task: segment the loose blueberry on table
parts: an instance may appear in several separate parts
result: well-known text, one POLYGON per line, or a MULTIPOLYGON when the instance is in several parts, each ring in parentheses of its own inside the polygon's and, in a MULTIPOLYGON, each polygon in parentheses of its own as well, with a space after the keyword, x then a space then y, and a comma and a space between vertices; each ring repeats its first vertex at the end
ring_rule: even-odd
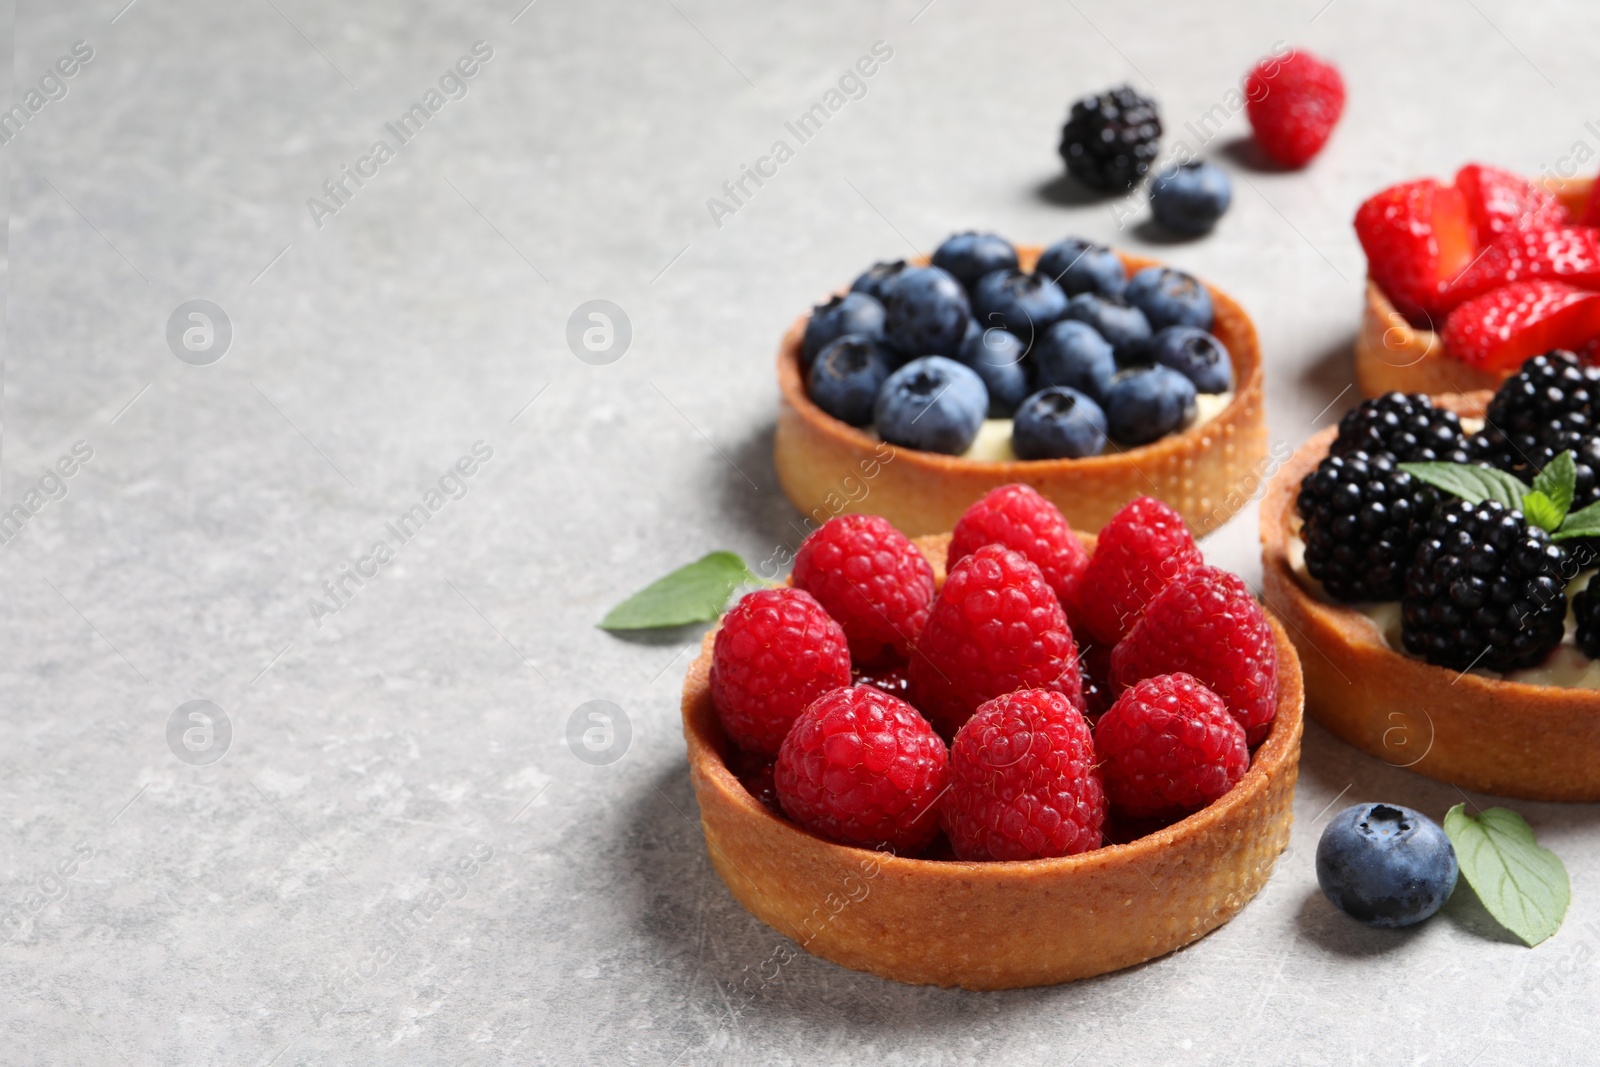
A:
POLYGON ((1128 277, 1120 258, 1107 247, 1071 236, 1045 249, 1032 272, 1020 271, 1014 246, 993 233, 966 232, 944 241, 924 268, 897 261, 876 264, 856 279, 850 290, 814 308, 804 332, 800 357, 808 394, 825 413, 898 446, 987 461, 1076 459, 1148 444, 1191 427, 1226 408, 1234 383, 1231 355, 1211 330, 1214 311, 1209 291, 1193 277, 1171 268, 1151 266, 1128 277))
POLYGON ((1056 507, 1028 486, 1008 485, 989 493, 966 510, 951 535, 943 587, 916 545, 878 516, 840 515, 811 534, 799 548, 789 586, 750 593, 728 611, 714 639, 710 680, 713 705, 731 743, 726 762, 757 798, 804 829, 831 841, 913 855, 976 861, 1032 859, 1076 854, 1101 847, 1113 825, 1149 831, 1213 804, 1240 782, 1278 707, 1276 646, 1265 616, 1237 576, 1206 566, 1180 517, 1153 498, 1136 499, 1107 523, 1092 556, 1056 507), (1109 642, 1110 655, 1086 655, 1078 637, 1109 642), (1085 691, 1105 696, 1091 708, 1085 691))

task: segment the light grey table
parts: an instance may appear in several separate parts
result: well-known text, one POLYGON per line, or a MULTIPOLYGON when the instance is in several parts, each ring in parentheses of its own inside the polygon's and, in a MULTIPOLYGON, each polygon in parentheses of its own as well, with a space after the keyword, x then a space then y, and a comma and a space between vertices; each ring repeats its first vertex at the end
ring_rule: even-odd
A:
MULTIPOLYGON (((770 462, 774 345, 797 312, 874 260, 929 249, 955 228, 988 227, 1029 243, 1080 233, 1166 256, 1230 289, 1255 315, 1266 351, 1272 439, 1296 443, 1343 409, 1364 263, 1348 223, 1359 199, 1384 184, 1481 158, 1538 173, 1600 148, 1592 4, 1443 3, 991 4, 947 0, 761 7, 699 0, 312 3, 308 0, 23 0, 16 13, 10 165, 3 506, 29 516, 0 548, 0 878, 0 1059, 7 1063, 1356 1063, 1566 1063, 1593 1059, 1600 837, 1593 808, 1516 804, 1571 868, 1575 900, 1564 930, 1536 952, 1503 941, 1470 898, 1412 933, 1372 933, 1335 914, 1317 895, 1310 856, 1331 806, 1387 798, 1442 816, 1458 792, 1384 765, 1308 728, 1292 845, 1269 888, 1228 926, 1172 958, 1067 987, 991 995, 898 986, 801 955, 747 1003, 735 990, 783 941, 737 906, 707 864, 678 727, 678 688, 696 632, 620 641, 592 625, 622 594, 715 547, 761 559, 797 536, 770 462), (1129 79, 1158 95, 1171 133, 1236 174, 1236 207, 1211 239, 1166 246, 1143 225, 1143 208, 1081 202, 1058 180, 1057 129, 1071 98, 1129 79), (1349 112, 1325 155, 1303 175, 1254 171, 1226 93, 1279 40, 1336 58, 1350 83, 1349 112), (632 340, 590 359, 578 359, 566 336, 576 309, 603 298, 624 310, 632 340), (569 719, 590 699, 619 706, 613 763, 591 765, 568 742, 569 719), (879 43, 890 55, 803 144, 787 129, 879 43), (783 138, 793 156, 734 203, 723 190, 783 138), (208 739, 189 702, 212 710, 208 739)), ((1213 561, 1258 576, 1253 508, 1206 544, 1213 561)))

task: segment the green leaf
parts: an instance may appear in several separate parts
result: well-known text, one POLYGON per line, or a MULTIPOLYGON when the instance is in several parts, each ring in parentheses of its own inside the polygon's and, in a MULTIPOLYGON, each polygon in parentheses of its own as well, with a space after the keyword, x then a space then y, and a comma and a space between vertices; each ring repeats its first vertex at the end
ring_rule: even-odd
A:
POLYGON ((1465 813, 1465 804, 1457 804, 1447 813, 1443 826, 1455 849, 1460 870, 1491 915, 1509 931, 1531 947, 1550 937, 1561 925, 1571 898, 1568 873, 1558 856, 1537 844, 1532 830, 1521 816, 1507 808, 1491 808, 1474 817, 1465 813))
POLYGON ((1427 483, 1472 503, 1494 500, 1511 509, 1521 510, 1528 487, 1510 474, 1495 469, 1462 464, 1435 462, 1400 463, 1399 468, 1427 483))
POLYGON ((1559 516, 1554 524, 1544 528, 1553 530, 1561 524, 1571 506, 1575 490, 1576 468, 1574 453, 1570 450, 1563 452, 1546 465, 1534 479, 1532 485, 1533 490, 1544 494, 1554 503, 1559 511, 1559 516))
POLYGON ((1522 511, 1529 522, 1547 531, 1555 531, 1564 517, 1563 511, 1558 503, 1543 492, 1537 489, 1529 492, 1523 499, 1522 511))
POLYGON ((1569 513, 1558 530, 1552 534, 1552 540, 1561 541, 1575 538, 1600 535, 1600 501, 1574 512, 1569 513))
POLYGON ((659 579, 615 606, 598 625, 605 630, 633 630, 676 626, 699 621, 713 621, 719 616, 733 590, 746 583, 766 584, 753 574, 740 556, 728 551, 714 552, 659 579))

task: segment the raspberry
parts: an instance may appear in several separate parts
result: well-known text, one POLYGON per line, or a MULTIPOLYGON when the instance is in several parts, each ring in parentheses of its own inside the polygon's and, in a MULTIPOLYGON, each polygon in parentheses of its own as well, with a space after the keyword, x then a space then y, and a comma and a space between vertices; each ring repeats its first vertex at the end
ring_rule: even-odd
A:
POLYGON ((1179 673, 1146 678, 1124 692, 1095 727, 1095 743, 1108 800, 1120 813, 1132 818, 1175 817, 1203 808, 1230 790, 1249 768, 1249 754, 1245 732, 1220 697, 1190 675, 1179 673))
POLYGON ((1128 631, 1147 602, 1170 582, 1201 564, 1203 559, 1181 517, 1166 505, 1150 497, 1140 497, 1121 509, 1101 531, 1095 551, 1079 583, 1084 595, 1078 609, 1091 637, 1106 645, 1116 644, 1128 631))
POLYGON ((829 840, 870 848, 887 848, 899 854, 915 853, 927 845, 938 830, 938 802, 948 783, 948 755, 944 743, 912 706, 871 686, 856 686, 828 692, 809 707, 796 721, 779 752, 775 773, 776 793, 784 811, 801 826, 829 840))
POLYGON ((1302 168, 1323 148, 1342 114, 1346 90, 1337 68, 1304 52, 1296 51, 1281 59, 1275 57, 1264 59, 1246 78, 1247 113, 1258 145, 1269 158, 1287 168, 1302 168))
POLYGON ((911 541, 881 517, 853 514, 834 517, 804 540, 795 558, 792 584, 810 593, 845 630, 854 662, 871 662, 888 648, 903 657, 908 654, 926 622, 935 591, 934 575, 930 565, 911 541))
POLYGON ((1153 599, 1126 638, 1112 652, 1113 677, 1119 690, 1156 675, 1183 672, 1193 676, 1224 700, 1253 747, 1265 738, 1277 710, 1277 646, 1265 615, 1239 576, 1213 567, 1199 567, 1166 587, 1153 599))
POLYGON ((956 856, 964 860, 1021 860, 1077 854, 1100 846, 1106 811, 1105 793, 1097 771, 1091 730, 1079 711, 1060 693, 1031 689, 1000 696, 983 704, 958 733, 950 754, 949 788, 940 816, 956 856))
POLYGON ((1563 640, 1567 603, 1563 574, 1568 554, 1542 529, 1526 522, 1522 514, 1489 499, 1477 504, 1453 499, 1438 506, 1427 526, 1405 579, 1401 634, 1406 650, 1434 664, 1462 672, 1474 667, 1503 672, 1538 665, 1563 640))
POLYGON ((1038 567, 1065 610, 1072 612, 1077 583, 1088 563, 1088 552, 1058 508, 1033 488, 1019 483, 995 488, 967 509, 955 526, 948 551, 948 563, 952 566, 985 544, 998 543, 1022 554, 1038 567))
POLYGON ((1076 708, 1084 707, 1075 643, 1062 608, 1037 567, 1020 554, 1001 545, 985 545, 955 565, 935 601, 930 618, 908 666, 912 692, 920 709, 945 737, 952 736, 983 701, 1021 688, 1041 688, 1063 693, 1076 708))
POLYGON ((714 640, 710 685, 712 698, 726 733, 741 748, 763 755, 775 755, 794 720, 822 693, 850 685, 851 665, 845 633, 808 592, 790 588, 759 590, 744 596, 725 616, 714 640))

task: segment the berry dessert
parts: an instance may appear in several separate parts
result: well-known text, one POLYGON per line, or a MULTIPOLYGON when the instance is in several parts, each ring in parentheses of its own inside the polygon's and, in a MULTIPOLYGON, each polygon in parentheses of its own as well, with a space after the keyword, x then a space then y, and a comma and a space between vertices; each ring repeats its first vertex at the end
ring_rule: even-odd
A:
POLYGON ((1394 393, 1367 400, 1301 447, 1270 485, 1261 507, 1265 599, 1284 619, 1306 659, 1310 713, 1338 736, 1389 763, 1468 788, 1537 800, 1600 801, 1600 662, 1590 581, 1600 562, 1600 370, 1559 349, 1530 359, 1494 392, 1437 397, 1394 393))
POLYGON ((1188 274, 1073 237, 1045 249, 1014 246, 993 233, 966 232, 945 240, 927 263, 878 263, 792 328, 778 353, 781 400, 774 463, 790 501, 820 522, 847 509, 878 513, 912 536, 948 530, 971 502, 995 487, 1021 480, 1033 485, 1080 526, 1099 527, 1134 496, 1153 491, 1205 534, 1228 519, 1258 486, 1266 462, 1261 359, 1254 327, 1237 303, 1188 274))
POLYGON ((1355 217, 1356 233, 1369 261, 1363 322, 1356 344, 1356 381, 1362 392, 1371 397, 1387 392, 1456 393, 1495 388, 1530 356, 1556 348, 1579 350, 1600 338, 1600 214, 1587 215, 1594 183, 1588 180, 1530 180, 1497 167, 1468 163, 1447 185, 1431 177, 1402 183, 1377 193, 1362 204, 1355 217))
POLYGON ((1205 565, 1179 515, 1150 497, 1130 501, 1097 536, 1081 535, 1046 497, 1026 485, 1008 483, 972 503, 948 534, 909 539, 880 516, 833 517, 802 542, 788 584, 748 593, 707 637, 684 682, 683 713, 691 773, 712 863, 741 904, 816 955, 900 981, 990 989, 1062 982, 1134 965, 1186 945, 1230 919, 1264 884, 1287 841, 1300 741, 1303 697, 1295 648, 1235 576, 1205 565))

